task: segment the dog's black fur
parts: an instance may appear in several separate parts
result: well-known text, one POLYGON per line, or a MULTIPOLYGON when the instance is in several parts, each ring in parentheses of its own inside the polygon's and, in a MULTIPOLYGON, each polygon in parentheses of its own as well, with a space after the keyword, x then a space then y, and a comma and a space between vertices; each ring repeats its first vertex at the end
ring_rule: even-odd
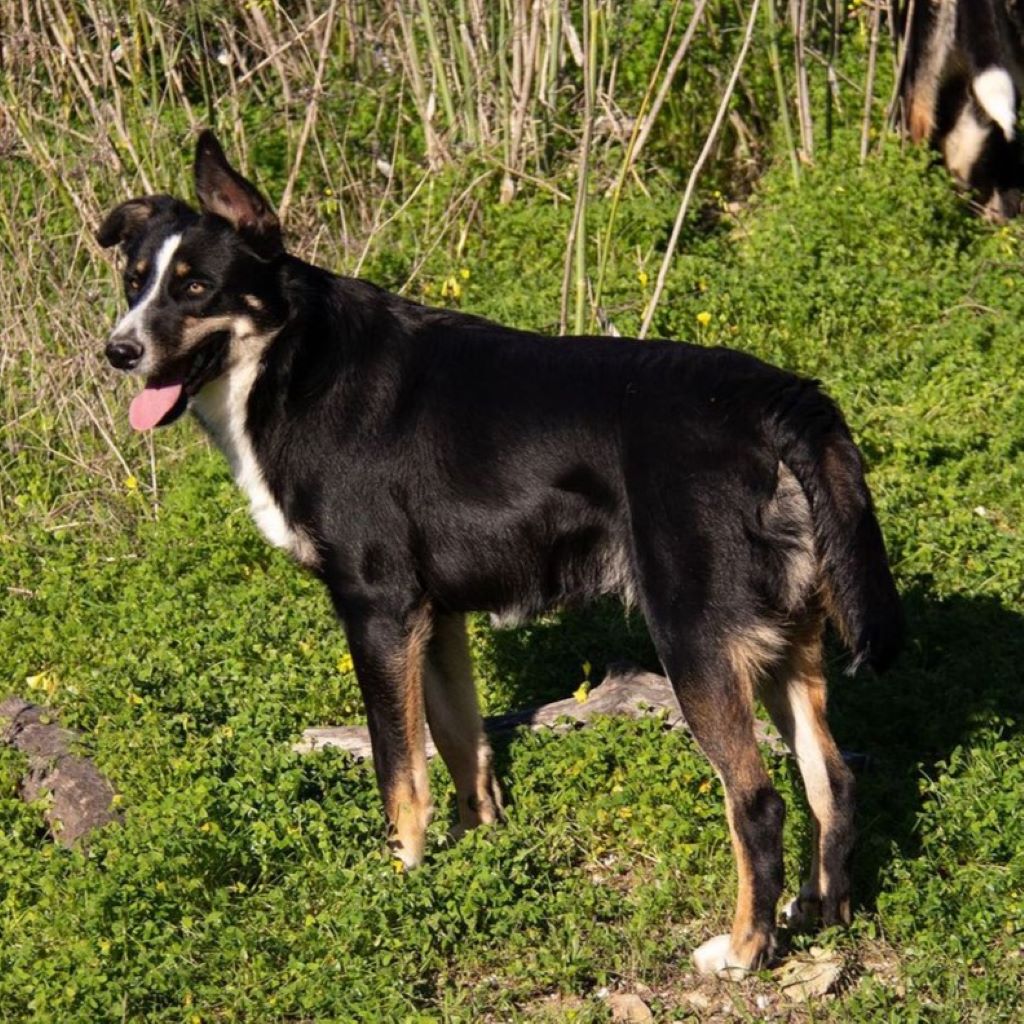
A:
POLYGON ((230 168, 212 135, 202 134, 195 163, 201 213, 170 197, 142 197, 114 209, 98 232, 103 245, 121 244, 127 255, 126 288, 132 308, 107 345, 111 361, 181 393, 162 423, 190 405, 224 449, 262 527, 325 581, 347 633, 369 718, 375 763, 397 853, 410 865, 420 860, 429 809, 422 753, 424 712, 456 782, 464 825, 497 819, 502 812, 472 688, 462 615, 483 610, 509 621, 613 591, 639 604, 689 723, 725 784, 740 873, 740 893, 732 936, 708 943, 698 961, 704 969, 750 968, 770 957, 781 878, 782 803, 761 766, 753 736, 752 699, 757 688, 818 787, 812 801, 819 830, 810 885, 803 898, 829 922, 849 917, 847 860, 852 839, 852 785, 825 724, 820 644, 823 618, 830 614, 858 663, 882 668, 895 656, 902 636, 900 608, 857 451, 838 409, 816 384, 734 350, 604 338, 548 338, 458 312, 423 307, 365 282, 336 276, 285 253, 277 220, 255 188, 230 168))

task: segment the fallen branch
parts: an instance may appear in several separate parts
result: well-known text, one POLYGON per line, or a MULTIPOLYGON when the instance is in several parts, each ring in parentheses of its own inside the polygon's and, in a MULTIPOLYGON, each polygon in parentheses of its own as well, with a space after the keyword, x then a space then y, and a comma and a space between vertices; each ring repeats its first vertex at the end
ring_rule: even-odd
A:
POLYGON ((89 759, 71 752, 77 738, 75 733, 58 725, 56 712, 13 696, 0 702, 0 742, 14 747, 28 757, 29 771, 20 783, 20 796, 28 803, 52 793, 52 801, 44 814, 54 840, 68 849, 93 830, 117 818, 114 806, 114 788, 89 759))
MULTIPOLYGON (((534 708, 486 718, 484 727, 490 736, 506 734, 521 726, 536 731, 547 728, 564 731, 587 723, 596 715, 611 715, 638 719, 653 714, 663 714, 666 726, 675 729, 687 729, 674 692, 667 678, 624 663, 610 665, 603 681, 581 700, 573 697, 534 708)), ((368 729, 364 726, 326 726, 305 729, 301 740, 292 747, 298 753, 307 754, 331 747, 342 749, 361 759, 373 759, 368 729)), ((757 721, 754 726, 758 740, 775 751, 781 751, 783 746, 776 733, 763 722, 757 721)), ((438 752, 427 732, 427 757, 432 758, 438 752)))

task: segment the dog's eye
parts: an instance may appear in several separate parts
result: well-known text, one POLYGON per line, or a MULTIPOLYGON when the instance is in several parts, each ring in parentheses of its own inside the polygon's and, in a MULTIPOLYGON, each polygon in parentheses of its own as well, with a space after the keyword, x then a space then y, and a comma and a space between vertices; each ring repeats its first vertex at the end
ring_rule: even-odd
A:
POLYGON ((186 294, 192 297, 202 296, 207 290, 206 284, 201 281, 193 279, 188 282, 185 287, 186 294))
POLYGON ((126 280, 126 289, 129 294, 133 295, 137 294, 141 287, 141 279, 137 277, 133 277, 126 280))

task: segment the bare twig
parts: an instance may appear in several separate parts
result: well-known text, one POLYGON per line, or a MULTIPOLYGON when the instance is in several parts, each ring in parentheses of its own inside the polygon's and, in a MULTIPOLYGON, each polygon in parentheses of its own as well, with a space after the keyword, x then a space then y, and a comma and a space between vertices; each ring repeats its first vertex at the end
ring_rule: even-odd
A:
POLYGON ((805 159, 811 160, 814 150, 813 123, 810 106, 810 97, 805 56, 805 45, 807 14, 807 0, 797 0, 793 10, 794 18, 796 86, 797 86, 797 108, 799 121, 802 153, 805 159))
POLYGON ((860 163, 865 162, 868 153, 874 96, 874 88, 878 43, 881 4, 881 0, 875 0, 872 6, 868 66, 866 78, 860 149, 860 163))
POLYGON ((596 45, 595 20, 597 5, 589 0, 583 7, 584 89, 584 122, 577 176, 577 191, 573 217, 566 245, 560 312, 560 334, 566 333, 568 318, 569 286, 574 269, 576 294, 575 325, 576 334, 583 330, 583 308, 585 300, 585 251, 586 239, 585 224, 593 123, 596 45))
POLYGON ((903 76, 909 48, 908 44, 913 27, 916 0, 908 0, 904 30, 902 34, 897 34, 896 53, 897 61, 894 77, 893 88, 887 108, 884 123, 888 129, 896 128, 898 112, 901 124, 905 118, 900 100, 903 76))
POLYGON ((719 105, 714 121, 689 177, 660 269, 655 287, 647 307, 639 333, 640 338, 646 337, 657 306, 660 300, 698 177, 711 152, 725 117, 753 36, 760 0, 753 0, 747 22, 741 47, 719 105))
POLYGON ((283 218, 290 205, 294 188, 300 169, 305 148, 317 117, 321 96, 324 71, 331 40, 337 5, 337 0, 331 0, 327 22, 321 46, 310 100, 299 138, 293 163, 279 206, 279 215, 283 218))
MULTIPOLYGON (((697 0, 689 23, 665 71, 664 77, 649 111, 641 120, 640 128, 627 161, 626 171, 630 170, 637 160, 647 142, 654 124, 666 100, 677 72, 688 50, 705 9, 707 0, 697 0)), ((672 17, 673 22, 676 14, 674 9, 672 17)))

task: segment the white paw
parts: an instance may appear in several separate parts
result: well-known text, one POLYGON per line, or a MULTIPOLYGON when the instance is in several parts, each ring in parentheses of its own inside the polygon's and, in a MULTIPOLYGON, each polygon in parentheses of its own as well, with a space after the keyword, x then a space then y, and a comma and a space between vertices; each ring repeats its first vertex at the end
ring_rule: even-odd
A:
POLYGON ((702 974, 715 974, 719 976, 734 979, 740 979, 750 972, 746 966, 740 964, 731 947, 731 938, 729 934, 721 934, 707 941, 693 952, 692 957, 698 971, 702 974))
POLYGON ((782 909, 781 915, 786 925, 792 928, 797 928, 803 925, 803 913, 801 896, 797 895, 782 909))

